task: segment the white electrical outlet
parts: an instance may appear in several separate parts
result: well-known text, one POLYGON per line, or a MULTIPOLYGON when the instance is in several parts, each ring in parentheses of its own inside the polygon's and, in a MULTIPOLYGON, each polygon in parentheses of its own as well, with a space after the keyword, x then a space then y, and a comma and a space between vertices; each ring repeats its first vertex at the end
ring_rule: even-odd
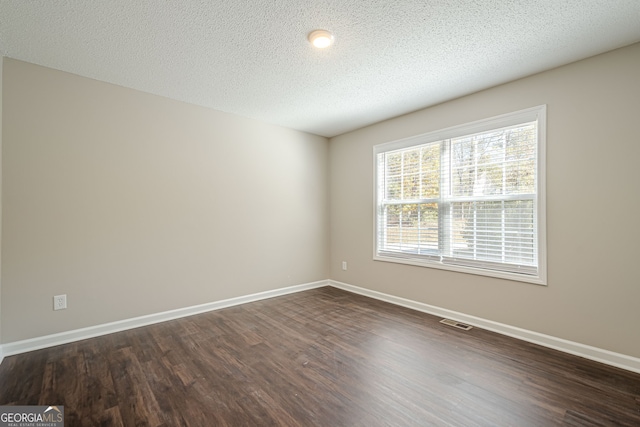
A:
POLYGON ((64 295, 58 295, 53 297, 53 309, 55 310, 59 310, 66 309, 67 307, 67 303, 66 294, 64 295))
POLYGON ((347 269, 347 263, 346 261, 342 261, 342 270, 346 271, 347 269))

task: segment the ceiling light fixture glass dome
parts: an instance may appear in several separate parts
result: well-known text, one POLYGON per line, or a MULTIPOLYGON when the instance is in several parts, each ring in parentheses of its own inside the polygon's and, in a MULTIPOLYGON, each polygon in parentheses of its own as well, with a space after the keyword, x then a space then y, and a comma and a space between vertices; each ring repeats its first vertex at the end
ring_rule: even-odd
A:
POLYGON ((325 30, 315 30, 308 34, 308 40, 317 48, 325 48, 331 45, 334 41, 334 37, 329 31, 325 30))

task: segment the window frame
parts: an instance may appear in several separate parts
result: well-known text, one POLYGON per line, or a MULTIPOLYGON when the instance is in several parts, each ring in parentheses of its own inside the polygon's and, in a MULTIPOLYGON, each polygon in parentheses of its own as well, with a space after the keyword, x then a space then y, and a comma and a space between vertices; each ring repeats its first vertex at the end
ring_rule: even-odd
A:
POLYGON ((547 285, 546 203, 546 104, 438 130, 402 139, 375 145, 373 151, 373 260, 433 268, 505 279, 542 285, 547 285), (378 158, 379 154, 435 142, 503 128, 534 121, 537 122, 536 190, 534 201, 536 220, 536 247, 538 264, 537 269, 537 275, 495 270, 484 268, 443 263, 434 257, 426 256, 412 256, 405 253, 394 256, 387 251, 382 254, 378 248, 378 226, 379 218, 378 214, 382 195, 378 194, 379 183, 378 158))

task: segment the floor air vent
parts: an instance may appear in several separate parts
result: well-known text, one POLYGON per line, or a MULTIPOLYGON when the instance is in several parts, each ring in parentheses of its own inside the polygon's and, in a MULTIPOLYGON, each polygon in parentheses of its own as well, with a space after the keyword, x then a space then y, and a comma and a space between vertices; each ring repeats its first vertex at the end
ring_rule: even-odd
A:
POLYGON ((472 326, 458 322, 454 320, 450 319, 443 319, 439 322, 441 323, 458 328, 466 331, 471 330, 472 326))

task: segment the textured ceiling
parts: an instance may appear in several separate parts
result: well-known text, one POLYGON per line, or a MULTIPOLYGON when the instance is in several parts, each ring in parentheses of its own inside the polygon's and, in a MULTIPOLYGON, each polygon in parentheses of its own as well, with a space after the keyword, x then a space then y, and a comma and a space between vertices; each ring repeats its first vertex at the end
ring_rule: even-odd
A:
POLYGON ((227 112, 325 136, 337 135, 369 124, 629 44, 640 41, 640 0, 319 0, 315 2, 295 0, 0 0, 0 53, 5 56, 227 112), (327 50, 315 50, 306 40, 307 33, 321 27, 335 34, 335 44, 327 50))

